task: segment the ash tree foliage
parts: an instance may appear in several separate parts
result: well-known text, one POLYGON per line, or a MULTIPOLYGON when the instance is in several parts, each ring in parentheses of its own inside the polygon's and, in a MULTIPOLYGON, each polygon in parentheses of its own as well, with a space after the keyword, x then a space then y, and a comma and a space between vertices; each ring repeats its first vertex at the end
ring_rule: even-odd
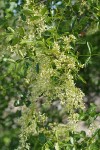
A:
MULTIPOLYGON (((92 53, 92 47, 88 37, 99 31, 100 7, 100 2, 97 0, 89 0, 87 1, 83 0, 55 1, 47 0, 43 1, 33 0, 28 0, 24 1, 1 1, 1 12, 2 12, 0 28, 1 32, 0 39, 0 46, 1 52, 0 56, 1 68, 1 83, 0 87, 2 91, 0 96, 1 100, 7 100, 6 104, 2 106, 1 119, 8 120, 4 117, 10 118, 9 115, 4 113, 6 107, 10 106, 9 102, 12 102, 15 107, 17 106, 17 111, 13 113, 16 116, 13 116, 13 122, 8 123, 5 127, 6 131, 11 127, 15 137, 15 140, 12 140, 13 136, 8 138, 7 136, 2 134, 3 141, 6 145, 4 148, 2 144, 2 149, 13 149, 17 148, 17 150, 58 150, 98 150, 100 144, 99 139, 100 133, 99 129, 94 130, 94 121, 99 114, 96 113, 96 108, 92 103, 90 108, 86 110, 85 105, 83 100, 84 94, 81 89, 77 85, 77 80, 81 80, 82 84, 86 84, 83 78, 79 75, 79 71, 88 66, 92 53), (80 120, 86 121, 89 128, 92 128, 92 135, 87 137, 85 131, 77 132, 76 133, 77 123, 80 120), (84 40, 87 47, 86 55, 89 57, 82 57, 81 50, 85 47, 83 46, 84 40), (15 117, 21 115, 17 122, 15 117), (20 127, 20 131, 16 130, 20 127), (19 135, 19 139, 15 135, 19 135)), ((3 125, 1 127, 4 131, 3 125)))

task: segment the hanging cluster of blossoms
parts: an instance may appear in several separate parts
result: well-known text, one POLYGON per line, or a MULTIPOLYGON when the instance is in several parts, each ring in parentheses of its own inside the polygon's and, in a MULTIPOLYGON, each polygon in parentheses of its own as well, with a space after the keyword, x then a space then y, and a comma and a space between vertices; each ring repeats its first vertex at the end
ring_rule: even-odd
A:
MULTIPOLYGON (((23 61, 31 60, 31 63, 27 71, 27 75, 25 79, 25 83, 29 85, 31 91, 31 95, 29 98, 31 102, 30 107, 22 106, 22 115, 19 121, 21 126, 20 143, 18 150, 30 149, 30 145, 28 142, 28 138, 31 136, 37 136, 42 133, 49 139, 56 139, 54 144, 56 149, 58 146, 57 139, 63 139, 67 136, 68 138, 68 133, 70 130, 74 130, 74 125, 78 120, 79 117, 77 111, 80 109, 84 109, 84 104, 82 100, 84 95, 80 89, 75 86, 74 75, 79 69, 82 65, 78 61, 73 52, 73 48, 71 44, 75 44, 76 40, 75 36, 71 34, 67 35, 59 35, 57 34, 55 25, 52 25, 52 21, 48 17, 48 12, 45 7, 41 3, 38 7, 34 2, 27 1, 23 8, 22 13, 26 16, 24 21, 19 17, 18 26, 13 33, 12 39, 15 35, 18 36, 18 42, 13 44, 13 45, 8 47, 12 52, 17 54, 18 57, 22 57, 23 61), (53 102, 58 100, 62 110, 67 116, 68 124, 63 124, 62 122, 54 121, 50 121, 49 115, 44 110, 46 107, 48 112, 52 106, 53 102), (44 99, 43 100, 42 104, 39 104, 40 99, 44 99), (52 32, 49 36, 47 35, 52 32)), ((46 142, 43 148, 48 147, 46 142)))

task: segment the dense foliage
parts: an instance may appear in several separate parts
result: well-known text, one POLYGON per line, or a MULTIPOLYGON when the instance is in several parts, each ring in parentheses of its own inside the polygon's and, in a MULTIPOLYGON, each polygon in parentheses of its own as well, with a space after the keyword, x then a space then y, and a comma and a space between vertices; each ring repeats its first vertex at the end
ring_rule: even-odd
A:
MULTIPOLYGON (((100 144, 99 140, 100 130, 94 127, 94 120, 98 117, 99 113, 96 112, 96 108, 93 104, 86 111, 83 99, 84 95, 80 88, 82 85, 86 84, 82 71, 86 70, 88 63, 92 62, 92 55, 99 55, 100 52, 96 52, 99 48, 98 44, 99 38, 96 39, 96 43, 93 43, 92 38, 94 36, 99 35, 100 6, 99 1, 95 0, 96 1, 91 0, 87 1, 83 0, 79 1, 40 1, 36 0, 32 1, 27 0, 25 1, 1 1, 1 16, 0 29, 1 33, 0 38, 0 50, 1 48, 0 61, 1 65, 0 68, 1 72, 0 81, 0 87, 1 91, 0 96, 1 111, 0 109, 1 121, 0 130, 2 131, 0 137, 1 141, 0 145, 2 149, 13 149, 17 148, 19 150, 31 149, 38 150, 47 150, 52 149, 59 150, 61 149, 72 150, 98 150, 100 144), (80 120, 86 121, 88 126, 92 131, 92 135, 87 137, 86 131, 76 132, 77 122, 80 120), (79 75, 79 71, 81 71, 82 76, 79 75), (16 120, 20 115, 20 119, 16 120), (21 127, 20 132, 18 129, 21 127), (81 84, 80 84, 79 80, 81 80, 81 84)), ((86 78, 89 77, 85 75, 86 78)))

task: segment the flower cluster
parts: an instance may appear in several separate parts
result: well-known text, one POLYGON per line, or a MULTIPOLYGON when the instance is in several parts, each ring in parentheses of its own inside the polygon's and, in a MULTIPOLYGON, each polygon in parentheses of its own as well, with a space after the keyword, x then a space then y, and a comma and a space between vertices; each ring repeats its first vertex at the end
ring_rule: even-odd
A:
MULTIPOLYGON (((43 34, 49 31, 45 22, 47 15, 42 15, 42 11, 44 8, 41 4, 38 8, 35 4, 31 5, 32 1, 27 1, 25 6, 23 12, 29 14, 28 17, 26 14, 26 21, 23 22, 20 18, 18 26, 20 27, 20 22, 23 26, 22 30, 16 29, 16 33, 21 32, 24 36, 20 38, 20 42, 10 47, 18 55, 20 55, 25 62, 27 58, 28 59, 32 60, 31 65, 28 67, 27 74, 25 81, 26 84, 30 84, 31 94, 30 100, 32 104, 28 108, 23 105, 22 115, 20 119, 21 130, 20 139, 21 146, 17 149, 29 149, 29 144, 26 144, 28 139, 31 135, 35 136, 43 132, 52 139, 53 138, 52 133, 56 134, 57 131, 58 137, 65 137, 64 133, 67 134, 69 133, 65 130, 70 128, 69 123, 78 122, 78 115, 75 111, 79 109, 84 109, 84 105, 82 100, 84 95, 80 89, 75 86, 74 78, 73 73, 78 71, 76 59, 73 54, 72 56, 73 50, 71 43, 75 44, 76 39, 74 35, 64 36, 63 34, 59 39, 55 38, 55 36, 50 39, 49 37, 50 42, 48 47, 47 42, 47 38, 43 34), (60 124, 55 121, 50 122, 48 113, 44 112, 42 108, 47 106, 49 111, 52 104, 52 102, 57 100, 61 101, 60 102, 61 108, 63 109, 64 113, 68 114, 68 118, 69 124, 64 125, 62 122, 63 128, 63 133, 59 132, 61 127, 60 124), (43 99, 40 105, 39 104, 41 97, 43 99), (53 126, 53 128, 50 127, 53 126)), ((57 142, 54 146, 57 147, 57 142)))

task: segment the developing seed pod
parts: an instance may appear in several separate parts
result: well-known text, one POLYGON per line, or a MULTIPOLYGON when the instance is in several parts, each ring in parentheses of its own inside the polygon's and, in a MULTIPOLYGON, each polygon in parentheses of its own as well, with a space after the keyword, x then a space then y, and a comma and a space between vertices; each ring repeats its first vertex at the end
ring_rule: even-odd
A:
POLYGON ((36 72, 39 73, 39 63, 37 63, 36 66, 36 72))

